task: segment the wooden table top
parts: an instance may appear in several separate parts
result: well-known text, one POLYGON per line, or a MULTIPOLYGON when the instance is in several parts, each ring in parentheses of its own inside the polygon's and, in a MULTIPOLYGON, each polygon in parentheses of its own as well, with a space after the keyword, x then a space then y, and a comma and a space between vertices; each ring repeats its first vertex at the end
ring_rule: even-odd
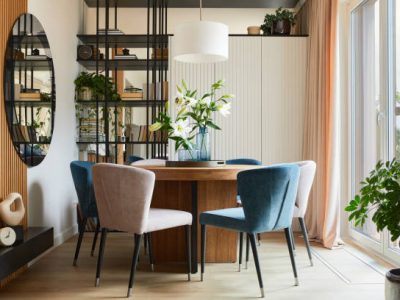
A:
POLYGON ((237 175, 240 171, 253 169, 262 167, 264 166, 250 165, 227 165, 219 167, 209 168, 178 167, 171 167, 151 165, 151 166, 138 165, 134 167, 138 167, 154 172, 156 175, 156 180, 165 181, 236 181, 237 175))

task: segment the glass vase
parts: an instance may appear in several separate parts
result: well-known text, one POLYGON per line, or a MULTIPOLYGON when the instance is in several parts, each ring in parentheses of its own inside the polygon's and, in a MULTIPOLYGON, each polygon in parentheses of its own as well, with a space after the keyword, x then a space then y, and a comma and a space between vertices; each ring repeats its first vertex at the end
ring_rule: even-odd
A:
POLYGON ((178 160, 181 161, 198 161, 199 159, 199 150, 195 149, 187 150, 183 149, 179 149, 181 150, 178 150, 178 160))
POLYGON ((200 127, 196 137, 196 144, 197 148, 199 151, 199 160, 203 161, 207 161, 211 160, 210 141, 209 133, 207 127, 200 127))

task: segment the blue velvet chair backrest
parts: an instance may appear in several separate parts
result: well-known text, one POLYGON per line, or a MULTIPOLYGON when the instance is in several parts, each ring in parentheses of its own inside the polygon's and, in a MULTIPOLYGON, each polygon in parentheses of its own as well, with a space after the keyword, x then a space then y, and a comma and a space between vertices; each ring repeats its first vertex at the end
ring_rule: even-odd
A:
POLYGON ((81 212, 84 217, 97 217, 97 210, 94 192, 92 174, 92 168, 95 163, 84 161, 73 161, 70 165, 72 176, 77 194, 81 212))
POLYGON ((291 225, 299 178, 299 166, 292 164, 270 167, 243 171, 238 174, 238 193, 241 198, 247 225, 249 232, 266 232, 290 227, 291 225))
POLYGON ((144 160, 144 158, 138 156, 132 155, 130 157, 129 155, 126 161, 127 164, 130 164, 137 161, 144 160))
POLYGON ((227 160, 226 163, 228 165, 262 165, 262 162, 258 160, 254 159, 246 158, 237 158, 239 159, 235 159, 227 160))

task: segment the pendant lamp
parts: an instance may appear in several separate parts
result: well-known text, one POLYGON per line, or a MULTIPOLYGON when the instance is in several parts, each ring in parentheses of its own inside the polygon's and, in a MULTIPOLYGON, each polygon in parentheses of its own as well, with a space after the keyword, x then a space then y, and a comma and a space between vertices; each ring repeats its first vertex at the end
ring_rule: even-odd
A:
POLYGON ((210 63, 223 61, 228 59, 228 51, 229 39, 228 26, 221 23, 202 20, 202 0, 200 0, 200 21, 185 22, 178 25, 175 29, 172 50, 174 59, 181 62, 192 63, 210 63))

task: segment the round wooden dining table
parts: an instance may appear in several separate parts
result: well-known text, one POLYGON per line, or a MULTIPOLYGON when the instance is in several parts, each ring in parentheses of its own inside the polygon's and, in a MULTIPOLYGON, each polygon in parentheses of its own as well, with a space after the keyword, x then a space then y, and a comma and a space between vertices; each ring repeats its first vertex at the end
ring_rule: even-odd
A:
MULTIPOLYGON (((191 240, 192 250, 192 273, 196 273, 200 256, 200 229, 198 225, 198 217, 201 212, 219 209, 237 207, 236 197, 237 193, 237 175, 240 171, 258 168, 261 166, 247 165, 226 165, 212 168, 174 167, 142 165, 136 166, 154 172, 156 176, 156 182, 153 195, 152 208, 159 208, 176 209, 191 212, 193 217, 191 240)), ((152 238, 153 255, 156 263, 166 263, 179 262, 183 263, 186 261, 184 228, 175 228, 159 232, 154 232, 152 238)), ((209 227, 207 234, 207 246, 206 261, 219 263, 236 262, 237 256, 237 233, 217 228, 209 227)))

